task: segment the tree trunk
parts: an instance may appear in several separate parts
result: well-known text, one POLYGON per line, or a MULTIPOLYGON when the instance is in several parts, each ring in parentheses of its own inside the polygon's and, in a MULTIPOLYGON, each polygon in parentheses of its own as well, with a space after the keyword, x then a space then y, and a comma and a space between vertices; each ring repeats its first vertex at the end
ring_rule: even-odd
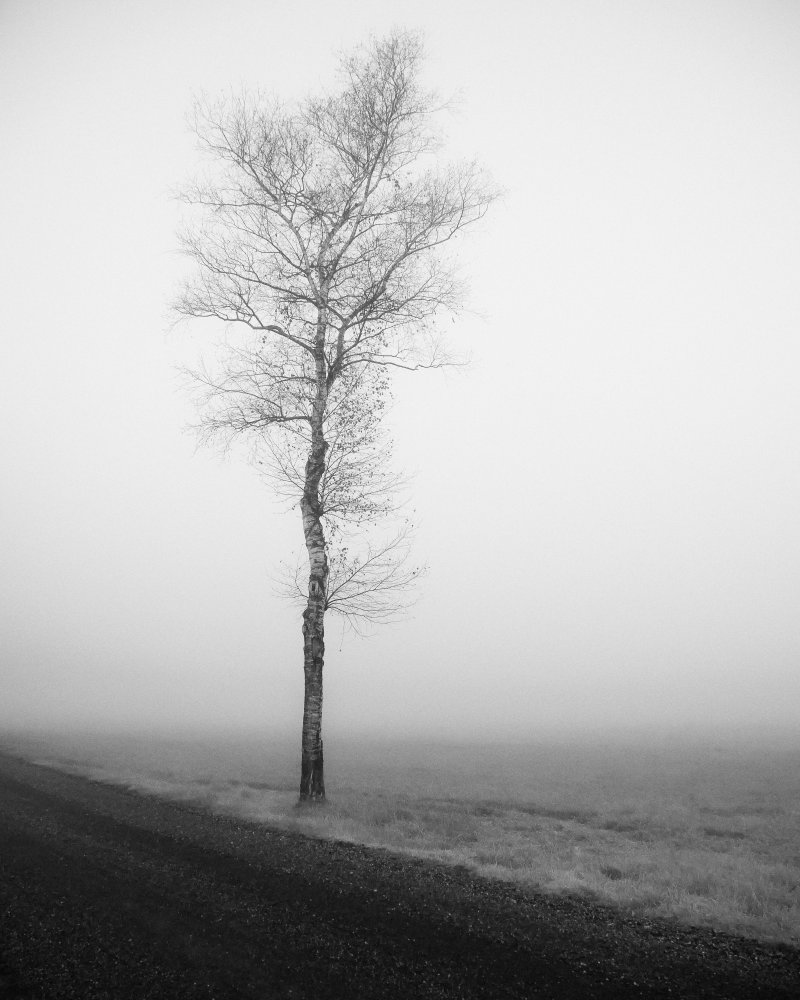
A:
MULTIPOLYGON (((328 571, 324 534, 318 511, 305 495, 301 503, 304 530, 309 557, 310 570, 307 606, 303 613, 303 636, 305 681, 300 800, 322 800, 325 796, 323 764, 323 745, 321 735, 322 689, 324 657, 324 618, 328 571)), ((313 449, 308 464, 312 465, 313 449)))
MULTIPOLYGON (((328 566, 319 495, 320 482, 325 471, 327 444, 324 438, 323 423, 327 394, 324 354, 320 346, 316 355, 317 392, 311 424, 311 443, 305 470, 304 492, 300 504, 305 539, 309 560, 309 583, 307 605, 303 613, 303 634, 305 683, 300 794, 300 801, 320 801, 325 799, 323 756, 323 746, 321 734, 322 686, 324 655, 324 617, 326 606, 328 566)), ((325 344, 320 335, 320 343, 325 344)))
POLYGON ((318 618, 308 606, 303 616, 305 693, 302 738, 302 751, 300 801, 320 801, 325 798, 323 745, 321 733, 322 691, 324 646, 324 627, 321 614, 318 618))

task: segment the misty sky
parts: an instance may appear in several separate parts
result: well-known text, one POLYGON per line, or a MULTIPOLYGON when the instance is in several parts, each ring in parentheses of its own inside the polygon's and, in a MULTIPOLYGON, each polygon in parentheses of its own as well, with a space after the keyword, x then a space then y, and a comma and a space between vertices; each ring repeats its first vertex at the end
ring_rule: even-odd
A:
POLYGON ((655 724, 800 723, 800 6, 787 0, 432 3, 119 2, 4 0, 0 6, 0 166, 2 298, 0 724, 156 725, 238 724, 299 731, 302 703, 300 613, 273 596, 274 567, 303 548, 299 515, 276 502, 245 460, 197 449, 175 368, 214 346, 214 327, 172 325, 168 307, 186 265, 175 252, 179 209, 169 194, 198 169, 198 155, 184 119, 193 95, 258 87, 290 97, 333 83, 337 51, 398 25, 424 32, 427 83, 458 102, 446 123, 452 156, 478 156, 508 193, 480 229, 463 240, 458 254, 470 279, 470 310, 452 328, 453 345, 474 358, 469 371, 401 376, 391 420, 398 465, 414 473, 418 556, 431 567, 412 619, 359 641, 328 621, 324 732, 444 733, 450 737, 533 736, 552 727, 655 724))

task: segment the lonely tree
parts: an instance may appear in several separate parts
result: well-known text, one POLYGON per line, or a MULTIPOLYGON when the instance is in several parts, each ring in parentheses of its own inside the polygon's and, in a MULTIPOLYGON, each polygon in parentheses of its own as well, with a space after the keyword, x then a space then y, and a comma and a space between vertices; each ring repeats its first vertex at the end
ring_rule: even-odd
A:
POLYGON ((391 369, 437 367, 449 362, 436 331, 440 315, 459 307, 459 284, 447 250, 454 237, 484 215, 494 192, 475 163, 437 167, 436 99, 419 85, 421 46, 415 35, 398 31, 341 59, 339 90, 289 107, 259 95, 196 104, 193 125, 210 163, 209 173, 183 193, 192 217, 181 244, 197 265, 176 306, 181 316, 214 318, 236 326, 220 365, 194 374, 204 399, 204 426, 209 435, 252 435, 266 451, 272 482, 299 505, 307 558, 302 632, 305 692, 300 799, 324 799, 321 721, 325 613, 338 611, 355 619, 385 620, 415 575, 407 566, 404 532, 382 545, 369 544, 355 556, 345 543, 333 548, 337 534, 374 521, 391 506, 393 480, 385 465, 386 450, 381 421, 391 369))

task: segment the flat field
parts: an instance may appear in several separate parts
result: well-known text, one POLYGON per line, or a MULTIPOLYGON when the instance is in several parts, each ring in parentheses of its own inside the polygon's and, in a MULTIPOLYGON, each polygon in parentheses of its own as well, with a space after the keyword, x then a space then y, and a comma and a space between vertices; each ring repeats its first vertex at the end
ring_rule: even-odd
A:
POLYGON ((549 891, 582 894, 632 910, 768 940, 800 945, 800 741, 787 735, 704 738, 687 734, 482 745, 329 739, 325 752, 329 802, 323 807, 297 809, 298 749, 294 741, 251 736, 67 735, 1 732, 0 745, 27 758, 90 777, 321 837, 362 843, 468 867, 482 874, 549 891))

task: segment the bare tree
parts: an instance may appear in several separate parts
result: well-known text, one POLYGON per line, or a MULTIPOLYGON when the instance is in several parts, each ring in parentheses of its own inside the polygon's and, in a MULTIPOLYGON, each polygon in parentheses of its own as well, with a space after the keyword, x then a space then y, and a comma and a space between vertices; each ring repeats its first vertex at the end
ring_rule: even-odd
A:
POLYGON ((186 317, 211 317, 249 329, 249 336, 230 346, 219 371, 196 374, 206 403, 204 425, 208 434, 253 434, 269 448, 269 473, 280 491, 299 502, 308 561, 303 626, 305 701, 302 737, 301 800, 325 798, 321 722, 325 611, 340 611, 353 623, 390 619, 416 571, 408 565, 406 533, 352 555, 346 540, 333 553, 330 534, 374 521, 391 506, 393 479, 386 466, 381 421, 390 368, 438 367, 450 362, 437 333, 439 316, 459 306, 460 287, 446 251, 450 241, 484 214, 495 192, 473 162, 437 169, 433 156, 441 143, 433 124, 436 102, 418 83, 422 47, 416 35, 398 31, 342 58, 340 90, 289 108, 261 95, 195 104, 194 128, 215 169, 184 193, 197 221, 181 236, 184 250, 197 263, 196 277, 187 284, 175 308, 186 317))

